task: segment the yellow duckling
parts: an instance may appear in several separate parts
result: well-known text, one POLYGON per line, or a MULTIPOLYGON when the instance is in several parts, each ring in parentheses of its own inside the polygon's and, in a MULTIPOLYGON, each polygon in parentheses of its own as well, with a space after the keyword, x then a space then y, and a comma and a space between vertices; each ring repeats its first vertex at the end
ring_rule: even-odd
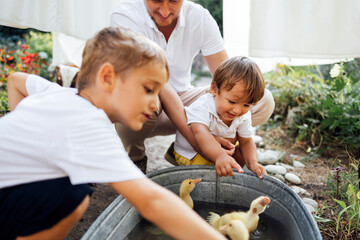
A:
POLYGON ((198 179, 185 179, 182 183, 180 187, 180 198, 184 200, 187 205, 192 208, 194 207, 193 201, 190 195, 190 194, 198 183, 201 182, 202 179, 200 178, 196 178, 198 179))
POLYGON ((228 224, 232 220, 241 220, 245 225, 249 232, 250 232, 254 231, 257 227, 259 219, 259 214, 260 214, 265 211, 266 207, 270 203, 270 199, 269 198, 264 196, 261 196, 257 198, 251 203, 250 209, 246 212, 234 212, 225 214, 222 216, 212 212, 210 212, 210 216, 208 217, 208 221, 212 226, 218 230, 224 225, 228 224))
POLYGON ((248 240, 249 238, 249 231, 241 220, 231 220, 230 223, 224 225, 219 228, 221 229, 219 229, 222 234, 227 235, 229 236, 231 240, 248 240))

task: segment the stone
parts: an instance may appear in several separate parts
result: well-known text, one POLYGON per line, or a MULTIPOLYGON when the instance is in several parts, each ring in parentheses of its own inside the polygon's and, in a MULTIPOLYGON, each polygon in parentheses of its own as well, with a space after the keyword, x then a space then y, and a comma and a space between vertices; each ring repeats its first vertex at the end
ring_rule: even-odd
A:
POLYGON ((279 158, 283 163, 288 164, 292 164, 293 159, 291 158, 289 153, 285 152, 282 152, 279 157, 279 158))
POLYGON ((299 195, 311 196, 311 194, 304 189, 300 187, 296 186, 291 186, 291 189, 296 193, 299 195))
POLYGON ((281 163, 276 163, 276 165, 285 167, 287 170, 288 171, 294 171, 295 170, 294 167, 287 164, 281 163))
POLYGON ((274 176, 269 176, 272 178, 277 180, 278 181, 283 182, 285 181, 280 181, 282 180, 274 176))
POLYGON ((275 164, 278 160, 278 158, 276 154, 270 153, 266 151, 258 151, 257 154, 258 159, 258 163, 264 165, 268 165, 275 164))
POLYGON ((301 179, 296 175, 292 173, 286 173, 285 175, 285 179, 294 184, 298 184, 297 185, 301 184, 301 179))
POLYGON ((303 168, 306 166, 304 164, 299 161, 294 160, 293 162, 293 166, 296 168, 303 168))
POLYGON ((318 209, 318 202, 317 202, 314 200, 310 198, 304 198, 301 200, 305 203, 303 204, 307 204, 311 206, 316 209, 317 207, 318 209))
POLYGON ((273 165, 269 165, 265 166, 265 169, 268 173, 279 174, 285 175, 287 172, 286 168, 281 166, 273 165))
POLYGON ((285 182, 285 179, 283 175, 279 174, 276 174, 273 176, 282 182, 285 182))
POLYGON ((312 206, 308 204, 304 203, 306 204, 304 204, 307 209, 311 214, 316 212, 316 209, 312 206))

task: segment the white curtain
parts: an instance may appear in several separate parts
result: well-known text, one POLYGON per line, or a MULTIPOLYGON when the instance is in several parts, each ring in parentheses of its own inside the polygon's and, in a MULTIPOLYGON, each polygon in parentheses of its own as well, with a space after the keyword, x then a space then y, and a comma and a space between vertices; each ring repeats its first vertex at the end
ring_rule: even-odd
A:
POLYGON ((85 40, 91 37, 97 32, 106 26, 109 26, 110 18, 110 14, 114 11, 121 0, 0 0, 0 24, 3 25, 15 27, 30 28, 35 28, 39 30, 51 32, 60 32, 79 39, 85 40))
POLYGON ((81 61, 81 56, 85 41, 91 37, 100 30, 110 25, 110 15, 117 7, 122 0, 0 0, 0 25, 22 28, 34 28, 42 31, 53 32, 53 64, 74 64, 80 67, 81 61))
POLYGON ((230 56, 241 55, 249 56, 257 62, 263 72, 275 69, 277 63, 293 65, 320 64, 325 64, 360 56, 360 1, 355 0, 241 0, 223 0, 224 37, 226 50, 230 56))
POLYGON ((310 58, 351 58, 360 56, 360 0, 291 0, 257 0, 251 2, 250 22, 251 21, 249 44, 249 55, 259 57, 287 57, 310 58))

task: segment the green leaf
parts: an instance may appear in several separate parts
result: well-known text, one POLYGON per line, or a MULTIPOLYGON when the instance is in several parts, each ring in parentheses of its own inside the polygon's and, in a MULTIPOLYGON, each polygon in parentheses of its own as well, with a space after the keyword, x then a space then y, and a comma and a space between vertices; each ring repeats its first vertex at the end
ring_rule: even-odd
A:
POLYGON ((347 207, 346 206, 345 202, 340 200, 334 199, 333 200, 340 205, 343 209, 347 207))
POLYGON ((337 220, 336 230, 338 233, 338 228, 340 223, 340 219, 343 213, 346 212, 347 212, 347 210, 352 206, 349 206, 345 208, 339 212, 337 220))
POLYGON ((315 221, 317 222, 328 223, 332 224, 334 226, 337 224, 332 221, 332 220, 318 216, 315 215, 313 216, 315 221))

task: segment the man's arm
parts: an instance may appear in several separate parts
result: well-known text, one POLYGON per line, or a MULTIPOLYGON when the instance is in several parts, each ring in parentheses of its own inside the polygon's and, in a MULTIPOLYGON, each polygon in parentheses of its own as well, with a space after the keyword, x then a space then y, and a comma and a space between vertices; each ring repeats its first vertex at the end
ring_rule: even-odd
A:
POLYGON ((228 56, 226 51, 224 50, 217 53, 211 55, 205 56, 204 57, 205 60, 207 64, 212 75, 214 75, 215 71, 220 64, 224 61, 228 59, 228 56))
POLYGON ((226 239, 220 233, 213 228, 190 208, 178 197, 173 193, 150 180, 151 179, 144 178, 143 179, 139 179, 122 182, 110 183, 111 186, 126 199, 140 212, 142 216, 155 224, 176 239, 185 239, 189 240, 194 239, 226 239))
POLYGON ((161 91, 159 95, 164 110, 170 119, 175 125, 180 132, 196 151, 199 149, 190 128, 187 124, 187 119, 185 111, 184 106, 180 98, 176 92, 172 87, 168 81, 161 91))
POLYGON ((19 102, 28 95, 28 93, 26 89, 26 80, 29 74, 20 72, 9 74, 7 86, 9 107, 11 111, 15 111, 14 110, 19 102))

